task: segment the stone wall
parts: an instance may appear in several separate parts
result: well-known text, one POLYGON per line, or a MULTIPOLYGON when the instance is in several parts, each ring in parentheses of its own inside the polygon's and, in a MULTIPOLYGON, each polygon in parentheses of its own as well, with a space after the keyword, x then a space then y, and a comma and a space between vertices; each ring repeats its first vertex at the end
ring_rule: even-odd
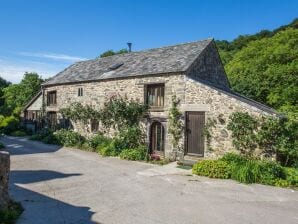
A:
MULTIPOLYGON (((185 86, 184 75, 180 74, 171 74, 167 75, 155 75, 148 77, 135 77, 112 80, 104 80, 96 82, 92 82, 76 84, 61 85, 45 88, 45 92, 56 90, 57 92, 57 106, 46 107, 46 111, 59 111, 59 109, 69 106, 72 102, 80 102, 86 105, 91 105, 98 109, 102 106, 107 99, 114 95, 118 95, 125 96, 129 99, 139 100, 140 102, 144 102, 144 86, 148 84, 161 83, 165 83, 165 90, 164 109, 160 111, 150 111, 150 122, 144 121, 146 127, 148 128, 151 122, 157 119, 163 118, 166 121, 163 122, 166 134, 167 132, 167 119, 168 111, 171 106, 171 99, 173 95, 175 95, 182 100, 183 104, 185 86), (83 96, 78 97, 78 88, 83 87, 83 96)), ((74 129, 87 136, 91 134, 91 126, 87 127, 78 123, 73 123, 74 129)), ((171 136, 167 134, 165 140, 165 151, 166 157, 172 157, 172 149, 170 141, 171 136)), ((106 130, 109 134, 113 133, 113 130, 106 130)))
POLYGON ((187 69, 186 75, 191 77, 196 80, 206 82, 204 83, 210 84, 219 88, 228 90, 229 88, 229 83, 223 66, 221 60, 217 51, 216 45, 213 40, 204 50, 200 55, 192 64, 188 70, 187 69))
MULTIPOLYGON (((180 101, 181 106, 180 108, 183 113, 183 123, 185 118, 185 112, 190 111, 201 111, 205 112, 206 122, 211 119, 216 121, 216 126, 212 131, 212 136, 210 144, 205 143, 205 148, 204 157, 217 157, 233 148, 231 134, 226 127, 230 115, 234 112, 240 111, 249 113, 258 116, 270 114, 249 101, 232 93, 229 89, 223 90, 227 83, 226 77, 219 68, 219 63, 214 81, 220 83, 222 88, 217 88, 197 80, 199 78, 182 74, 155 75, 153 76, 125 78, 121 79, 106 80, 75 84, 59 85, 45 88, 45 92, 57 90, 57 105, 53 107, 46 106, 46 111, 58 111, 74 102, 91 105, 98 109, 102 106, 107 99, 114 95, 118 95, 125 96, 129 99, 134 99, 144 103, 144 88, 146 84, 165 83, 165 101, 164 109, 160 111, 150 111, 150 120, 144 120, 144 127, 147 132, 147 142, 149 139, 149 128, 151 123, 156 120, 161 122, 165 130, 165 156, 169 158, 175 158, 171 143, 171 137, 168 133, 168 112, 171 106, 171 99, 174 94, 180 101), (83 96, 78 96, 78 88, 83 88, 83 96)), ((86 128, 87 127, 73 122, 74 129, 79 132, 85 135, 92 135, 90 126, 86 128)), ((108 135, 112 135, 114 131, 105 130, 108 135)), ((180 143, 183 147, 185 141, 183 137, 180 143)))
POLYGON ((247 112, 252 115, 257 116, 266 116, 271 114, 264 110, 259 108, 255 105, 249 103, 249 101, 236 96, 231 93, 222 91, 213 87, 205 85, 190 78, 185 77, 186 86, 185 93, 185 105, 182 105, 182 110, 186 111, 193 110, 201 111, 205 111, 206 122, 208 122, 208 119, 214 120, 216 123, 215 127, 211 131, 212 136, 209 148, 206 142, 205 147, 205 157, 217 157, 224 154, 224 153, 233 149, 232 142, 231 133, 226 128, 229 117, 232 113, 237 112, 247 112))
POLYGON ((6 209, 8 205, 9 201, 8 186, 9 181, 10 163, 10 157, 8 152, 0 151, 0 210, 2 209, 6 209))

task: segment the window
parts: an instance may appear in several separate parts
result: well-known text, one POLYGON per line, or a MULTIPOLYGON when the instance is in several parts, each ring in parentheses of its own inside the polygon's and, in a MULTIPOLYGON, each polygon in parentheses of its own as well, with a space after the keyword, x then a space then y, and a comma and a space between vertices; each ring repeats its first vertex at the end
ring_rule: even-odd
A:
POLYGON ((78 88, 78 96, 83 96, 83 88, 78 88))
POLYGON ((146 92, 146 103, 152 108, 162 108, 164 105, 164 84, 156 84, 152 85, 147 85, 146 92))
POLYGON ((48 106, 55 105, 56 105, 57 101, 56 102, 57 95, 56 91, 51 91, 47 93, 47 104, 48 106))
POLYGON ((99 122, 96 120, 91 120, 91 132, 97 132, 99 129, 99 122))

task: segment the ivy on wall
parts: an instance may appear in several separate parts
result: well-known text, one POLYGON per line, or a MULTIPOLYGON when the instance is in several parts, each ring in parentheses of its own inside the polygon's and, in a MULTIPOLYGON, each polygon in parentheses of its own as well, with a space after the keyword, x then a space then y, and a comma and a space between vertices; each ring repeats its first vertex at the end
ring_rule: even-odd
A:
POLYGON ((169 111, 169 133, 172 137, 172 144, 174 148, 175 149, 179 151, 181 148, 179 144, 180 139, 181 140, 184 128, 183 123, 181 119, 182 114, 178 108, 178 106, 180 102, 180 100, 176 98, 175 94, 173 97, 172 95, 172 105, 169 111))

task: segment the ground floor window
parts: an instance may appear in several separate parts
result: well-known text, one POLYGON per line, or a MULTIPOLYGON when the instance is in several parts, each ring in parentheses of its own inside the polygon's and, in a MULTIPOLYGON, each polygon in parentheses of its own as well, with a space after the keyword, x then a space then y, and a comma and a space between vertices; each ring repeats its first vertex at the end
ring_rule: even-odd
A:
POLYGON ((150 129, 150 134, 151 140, 150 138, 151 153, 160 153, 164 151, 164 129, 163 125, 159 122, 153 122, 150 129))

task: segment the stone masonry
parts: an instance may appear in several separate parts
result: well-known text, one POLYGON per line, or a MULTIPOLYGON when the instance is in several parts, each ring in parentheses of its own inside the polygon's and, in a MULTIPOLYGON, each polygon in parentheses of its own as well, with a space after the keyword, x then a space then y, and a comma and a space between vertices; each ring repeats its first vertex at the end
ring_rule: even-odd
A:
POLYGON ((8 152, 0 151, 0 210, 5 209, 7 209, 7 207, 9 203, 8 185, 9 181, 10 163, 10 157, 8 152))
MULTIPOLYGON (((57 112, 75 102, 91 105, 95 108, 100 108, 106 100, 115 95, 119 95, 144 102, 146 86, 150 84, 164 84, 164 107, 157 110, 150 110, 150 119, 144 119, 143 124, 147 133, 147 139, 149 144, 149 132, 152 122, 157 121, 162 124, 165 134, 164 144, 165 148, 164 157, 175 160, 176 156, 171 143, 171 136, 168 132, 168 113, 171 106, 171 98, 175 95, 180 101, 180 109, 183 115, 180 119, 185 122, 187 111, 204 112, 205 124, 210 120, 214 121, 216 126, 212 128, 210 142, 205 141, 203 154, 205 158, 215 158, 230 150, 233 150, 231 134, 226 127, 230 115, 235 112, 246 112, 258 116, 276 115, 275 111, 268 107, 235 93, 231 90, 215 44, 213 40, 201 41, 154 49, 103 58, 77 63, 59 73, 43 85, 43 100, 47 100, 47 92, 56 91, 57 95, 57 102, 55 106, 45 106, 45 112, 57 112), (84 96, 78 96, 78 88, 83 88, 84 96), (115 64, 121 66, 114 71, 110 66, 115 64)), ((77 123, 73 123, 74 129, 85 135, 91 135, 90 127, 84 128, 77 123)), ((184 136, 179 143, 185 151, 186 141, 184 136)), ((110 136, 113 132, 101 129, 110 136)), ((58 113, 58 122, 61 117, 58 113)))
MULTIPOLYGON (((246 112, 256 116, 268 115, 269 113, 259 108, 241 100, 228 92, 206 85, 182 74, 168 75, 149 77, 138 77, 126 79, 107 80, 103 81, 77 84, 61 85, 46 88, 44 92, 57 90, 57 105, 54 107, 46 107, 46 111, 58 111, 74 102, 80 102, 86 105, 92 105, 96 108, 100 108, 108 98, 116 94, 144 102, 144 85, 155 83, 165 83, 165 103, 164 110, 160 111, 150 111, 150 118, 151 122, 158 119, 164 119, 163 125, 166 133, 165 140, 165 157, 170 158, 174 158, 173 151, 171 144, 171 137, 167 131, 167 123, 168 114, 171 104, 171 97, 175 94, 180 101, 180 109, 183 113, 183 122, 185 117, 185 112, 190 111, 205 111, 206 120, 211 119, 216 120, 216 127, 212 129, 212 136, 210 146, 205 145, 204 157, 208 158, 213 157, 217 157, 232 149, 232 143, 231 134, 226 128, 228 118, 232 113, 237 111, 246 112), (79 87, 83 87, 84 91, 84 96, 77 96, 77 91, 79 87)), ((89 129, 85 130, 78 124, 74 124, 75 130, 85 135, 92 134, 89 129)), ((184 146, 184 138, 181 138, 181 145, 184 146)), ((144 122, 147 127, 151 124, 144 122)))

